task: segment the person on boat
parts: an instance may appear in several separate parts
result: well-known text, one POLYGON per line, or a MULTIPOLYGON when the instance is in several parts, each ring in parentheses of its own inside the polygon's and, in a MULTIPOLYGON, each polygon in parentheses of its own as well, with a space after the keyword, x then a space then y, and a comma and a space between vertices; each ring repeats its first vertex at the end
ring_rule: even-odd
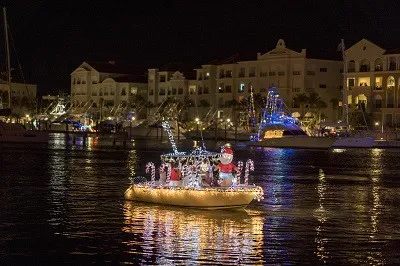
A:
POLYGON ((162 164, 161 165, 159 169, 160 178, 159 179, 159 184, 161 185, 165 185, 166 181, 166 175, 167 173, 165 164, 164 163, 162 164))
POLYGON ((202 162, 200 166, 200 175, 202 180, 201 182, 202 186, 210 186, 211 182, 210 173, 209 168, 210 170, 210 164, 208 159, 206 157, 202 162))
POLYGON ((214 169, 214 171, 219 171, 219 175, 220 183, 221 186, 231 186, 234 177, 232 172, 234 171, 238 171, 238 167, 232 163, 233 157, 233 152, 231 148, 230 144, 227 144, 223 147, 222 154, 219 158, 220 162, 214 169))
POLYGON ((179 166, 177 162, 173 162, 171 166, 171 171, 169 185, 172 186, 179 186, 180 184, 181 176, 181 172, 178 167, 179 166))

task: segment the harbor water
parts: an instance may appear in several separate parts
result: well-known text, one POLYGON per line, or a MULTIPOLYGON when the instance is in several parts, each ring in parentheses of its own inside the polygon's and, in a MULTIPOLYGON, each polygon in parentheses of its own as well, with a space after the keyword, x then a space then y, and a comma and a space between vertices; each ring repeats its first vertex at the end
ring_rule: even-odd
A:
MULTIPOLYGON (((400 149, 358 149, 304 150, 249 147, 239 144, 233 145, 234 161, 252 158, 255 164, 255 171, 250 173, 250 182, 263 187, 266 198, 259 202, 253 202, 243 211, 220 211, 189 209, 125 201, 123 195, 130 182, 129 178, 139 175, 146 176, 145 165, 149 160, 159 165, 160 154, 171 152, 171 144, 166 140, 136 140, 124 146, 91 138, 84 145, 78 141, 72 144, 64 136, 54 135, 49 144, 0 144, 0 265, 36 265, 93 264, 172 265, 254 265, 277 264, 333 264, 337 265, 370 264, 400 264, 398 249, 400 242, 400 170, 398 166, 400 149)), ((179 150, 190 150, 194 142, 178 143, 179 150)), ((206 143, 209 151, 218 151, 222 143, 206 143)))

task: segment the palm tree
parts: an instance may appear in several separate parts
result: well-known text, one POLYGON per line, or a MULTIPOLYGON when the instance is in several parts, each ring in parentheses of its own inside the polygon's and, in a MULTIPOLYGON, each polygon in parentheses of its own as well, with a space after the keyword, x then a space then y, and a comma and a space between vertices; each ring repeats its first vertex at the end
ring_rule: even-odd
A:
POLYGON ((310 92, 308 98, 308 102, 310 110, 311 109, 315 109, 318 103, 321 99, 318 94, 319 93, 314 92, 310 92))
POLYGON ((332 118, 333 116, 334 120, 337 120, 338 116, 337 118, 337 115, 335 115, 335 110, 338 109, 339 101, 340 100, 336 98, 332 98, 331 100, 330 98, 330 102, 332 105, 332 118))
POLYGON ((297 94, 293 99, 294 102, 300 105, 300 109, 301 115, 303 118, 305 114, 304 111, 304 105, 309 102, 309 98, 308 97, 305 93, 300 93, 302 94, 297 94))
POLYGON ((322 112, 322 108, 323 109, 327 108, 327 104, 319 97, 318 93, 314 92, 310 92, 308 97, 309 111, 310 109, 313 113, 315 118, 317 118, 319 119, 315 122, 319 123, 321 119, 322 112))
POLYGON ((321 119, 322 116, 326 117, 325 114, 322 113, 322 110, 328 107, 327 103, 320 99, 316 102, 316 103, 315 107, 318 115, 318 123, 320 123, 321 119))
POLYGON ((237 107, 241 104, 234 98, 233 99, 225 102, 225 107, 233 109, 231 111, 233 121, 237 122, 236 121, 236 111, 237 107))

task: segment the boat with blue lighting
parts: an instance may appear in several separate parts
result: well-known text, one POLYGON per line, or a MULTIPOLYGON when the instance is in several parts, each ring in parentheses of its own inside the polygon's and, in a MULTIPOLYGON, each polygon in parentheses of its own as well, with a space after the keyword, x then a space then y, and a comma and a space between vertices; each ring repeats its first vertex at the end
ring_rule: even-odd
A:
POLYGON ((292 116, 289 110, 285 105, 275 87, 273 87, 268 92, 266 105, 262 110, 261 118, 258 127, 257 133, 253 133, 250 138, 250 141, 246 142, 249 146, 275 147, 278 148, 301 148, 324 149, 329 149, 335 141, 335 138, 309 136, 300 126, 298 120, 292 116))

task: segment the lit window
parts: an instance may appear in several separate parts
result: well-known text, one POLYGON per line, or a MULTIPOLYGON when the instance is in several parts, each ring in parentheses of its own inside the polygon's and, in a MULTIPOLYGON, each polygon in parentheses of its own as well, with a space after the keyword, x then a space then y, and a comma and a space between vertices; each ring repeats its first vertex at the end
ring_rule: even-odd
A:
POLYGON ((243 93, 245 89, 245 84, 244 83, 240 83, 239 88, 239 93, 243 93))

